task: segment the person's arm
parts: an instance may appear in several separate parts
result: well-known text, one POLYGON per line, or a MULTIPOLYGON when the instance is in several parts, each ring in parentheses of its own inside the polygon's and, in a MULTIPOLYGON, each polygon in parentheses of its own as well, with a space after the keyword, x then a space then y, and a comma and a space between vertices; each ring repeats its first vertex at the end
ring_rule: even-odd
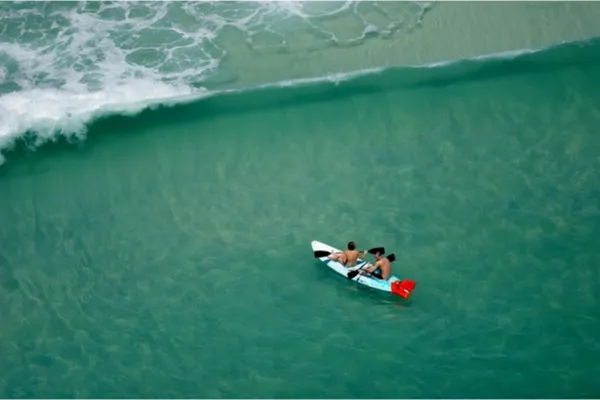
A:
POLYGON ((376 270, 380 267, 380 261, 378 261, 366 268, 365 269, 366 272, 371 273, 376 270))

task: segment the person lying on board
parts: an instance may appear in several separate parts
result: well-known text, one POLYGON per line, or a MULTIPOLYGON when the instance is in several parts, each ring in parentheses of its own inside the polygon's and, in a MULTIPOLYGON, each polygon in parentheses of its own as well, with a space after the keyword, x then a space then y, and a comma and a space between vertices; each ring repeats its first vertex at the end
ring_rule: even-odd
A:
POLYGON ((375 257, 376 261, 375 264, 363 269, 363 270, 359 272, 363 275, 369 274, 379 279, 388 280, 392 274, 391 269, 391 263, 395 260, 395 256, 393 253, 385 257, 384 258, 380 252, 376 252, 375 257), (376 272, 379 268, 380 272, 376 272))
POLYGON ((350 241, 347 245, 348 248, 342 252, 332 254, 332 255, 328 256, 329 259, 338 261, 345 266, 349 268, 353 267, 356 265, 358 258, 364 258, 367 253, 367 250, 364 250, 362 253, 356 250, 356 244, 354 241, 350 241))

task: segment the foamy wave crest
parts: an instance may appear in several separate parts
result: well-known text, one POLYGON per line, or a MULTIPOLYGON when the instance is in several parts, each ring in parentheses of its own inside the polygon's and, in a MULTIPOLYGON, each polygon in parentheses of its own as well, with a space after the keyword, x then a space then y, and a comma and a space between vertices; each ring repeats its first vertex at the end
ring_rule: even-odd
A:
MULTIPOLYGON (((294 100, 300 91, 331 93, 328 88, 347 85, 373 90, 391 90, 396 88, 433 85, 438 86, 465 80, 486 78, 503 72, 516 74, 520 70, 531 72, 537 69, 581 63, 600 62, 597 50, 600 45, 600 38, 576 42, 568 42, 537 49, 525 49, 481 55, 470 58, 457 59, 412 66, 371 68, 328 75, 271 82, 233 89, 209 90, 193 90, 186 86, 179 86, 142 80, 134 80, 123 86, 116 86, 114 90, 80 94, 48 89, 19 92, 0 97, 0 112, 5 122, 0 129, 0 137, 9 137, 10 132, 35 131, 38 144, 55 138, 56 132, 84 138, 86 125, 94 119, 112 114, 133 115, 149 107, 165 105, 172 106, 210 97, 251 96, 259 92, 272 93, 265 101, 279 104, 289 97, 294 100)), ((256 98, 241 103, 258 105, 256 98)))
POLYGON ((11 144, 18 135, 25 132, 35 133, 38 145, 48 140, 54 139, 57 133, 84 138, 86 124, 98 116, 114 113, 125 114, 134 114, 153 104, 162 103, 172 98, 191 94, 192 90, 187 86, 179 87, 154 81, 142 80, 132 80, 124 84, 100 91, 90 92, 73 92, 51 88, 41 89, 33 89, 10 93, 0 97, 0 148, 11 144))
MULTIPOLYGON (((447 85, 467 80, 484 79, 506 73, 534 72, 540 68, 559 68, 563 66, 600 63, 599 51, 600 38, 574 42, 568 42, 537 49, 526 49, 481 55, 470 58, 450 60, 415 66, 371 68, 308 78, 301 78, 253 85, 239 88, 214 90, 193 90, 184 84, 180 86, 141 79, 133 80, 105 91, 77 93, 54 89, 33 89, 10 93, 0 97, 0 150, 18 137, 17 133, 34 132, 35 143, 27 142, 36 146, 46 141, 55 139, 58 134, 83 138, 87 127, 94 119, 111 115, 134 115, 149 107, 170 106, 193 102, 199 99, 215 98, 219 105, 216 109, 220 112, 230 112, 241 104, 245 107, 265 107, 309 97, 336 96, 342 93, 335 88, 354 94, 354 89, 372 91, 414 87, 447 85), (232 97, 238 100, 231 103, 227 99, 232 97)), ((0 164, 4 161, 0 153, 0 164)))
POLYGON ((226 73, 220 75, 222 63, 227 64, 227 56, 241 47, 249 47, 257 54, 283 50, 295 53, 333 46, 355 45, 372 36, 386 37, 418 26, 431 3, 340 1, 342 2, 259 1, 255 2, 38 2, 0 3, 0 151, 26 132, 32 133, 40 143, 54 138, 56 134, 85 136, 85 125, 100 114, 139 112, 150 104, 176 102, 183 96, 201 96, 207 79, 217 81, 224 75, 231 81, 236 79, 236 65, 226 65, 226 73), (355 21, 351 24, 339 23, 340 18, 355 21), (235 30, 242 35, 230 35, 235 30))

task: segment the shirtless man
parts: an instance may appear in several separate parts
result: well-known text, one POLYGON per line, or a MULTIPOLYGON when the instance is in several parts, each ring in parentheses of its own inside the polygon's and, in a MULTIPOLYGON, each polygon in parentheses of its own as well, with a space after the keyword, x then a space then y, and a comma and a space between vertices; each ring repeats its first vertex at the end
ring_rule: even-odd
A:
POLYGON ((395 259, 395 255, 391 254, 386 257, 382 257, 381 253, 377 252, 375 255, 376 260, 375 264, 369 267, 363 269, 360 273, 363 275, 370 274, 375 277, 379 279, 388 280, 391 275, 391 264, 395 259), (378 269, 380 269, 381 273, 374 272, 378 269))
POLYGON ((358 258, 364 258, 367 253, 367 250, 363 251, 362 253, 356 250, 356 244, 353 240, 347 244, 347 249, 340 253, 336 253, 328 256, 329 259, 334 260, 338 260, 340 263, 349 268, 355 266, 358 258))

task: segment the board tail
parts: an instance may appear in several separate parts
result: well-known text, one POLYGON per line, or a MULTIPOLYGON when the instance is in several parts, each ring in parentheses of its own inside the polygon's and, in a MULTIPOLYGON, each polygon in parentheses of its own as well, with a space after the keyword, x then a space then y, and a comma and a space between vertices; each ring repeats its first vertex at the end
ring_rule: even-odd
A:
POLYGON ((404 280, 402 281, 394 281, 391 285, 391 289, 392 293, 396 294, 408 300, 408 298, 416 286, 416 282, 409 280, 404 280))

